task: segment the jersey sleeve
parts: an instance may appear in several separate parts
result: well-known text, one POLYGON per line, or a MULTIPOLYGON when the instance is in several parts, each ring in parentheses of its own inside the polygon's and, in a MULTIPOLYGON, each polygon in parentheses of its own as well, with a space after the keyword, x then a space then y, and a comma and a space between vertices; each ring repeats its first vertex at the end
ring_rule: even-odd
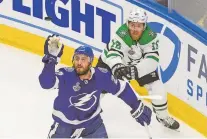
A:
POLYGON ((55 64, 53 63, 48 63, 50 64, 45 64, 43 69, 40 75, 39 76, 39 82, 42 88, 45 89, 55 89, 59 88, 59 84, 60 82, 64 82, 64 76, 65 72, 66 72, 64 68, 61 68, 56 71, 55 70, 55 64))
POLYGON ((104 50, 102 54, 103 55, 102 58, 105 63, 111 68, 116 64, 119 63, 123 63, 122 60, 123 56, 124 58, 123 49, 123 44, 117 35, 115 34, 114 38, 112 39, 111 40, 107 45, 107 46, 104 50))
POLYGON ((157 62, 159 62, 159 55, 158 51, 159 47, 159 40, 157 36, 156 38, 151 41, 150 42, 146 44, 141 46, 141 50, 142 48, 144 58, 147 58, 155 60, 157 62))
POLYGON ((105 81, 104 79, 105 86, 104 90, 116 96, 121 99, 128 105, 133 109, 134 109, 138 108, 139 102, 138 104, 138 99, 137 97, 130 86, 126 81, 119 80, 114 77, 113 75, 108 72, 104 77, 105 81))
POLYGON ((131 46, 133 42, 129 34, 127 25, 125 24, 123 24, 123 25, 119 27, 115 33, 115 34, 107 46, 104 50, 102 57, 101 55, 103 62, 105 62, 111 69, 115 64, 120 63, 124 64, 122 59, 124 58, 126 49, 131 46))

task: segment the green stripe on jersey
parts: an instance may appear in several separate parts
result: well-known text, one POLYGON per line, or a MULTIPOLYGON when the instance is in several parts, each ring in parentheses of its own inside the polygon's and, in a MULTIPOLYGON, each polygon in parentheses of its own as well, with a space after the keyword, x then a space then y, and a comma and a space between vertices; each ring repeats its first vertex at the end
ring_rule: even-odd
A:
POLYGON ((112 56, 121 56, 119 54, 113 53, 108 54, 108 52, 105 48, 104 51, 104 53, 107 58, 111 57, 112 56))
POLYGON ((158 58, 154 56, 148 56, 145 58, 150 58, 158 62, 159 62, 159 58, 158 58))

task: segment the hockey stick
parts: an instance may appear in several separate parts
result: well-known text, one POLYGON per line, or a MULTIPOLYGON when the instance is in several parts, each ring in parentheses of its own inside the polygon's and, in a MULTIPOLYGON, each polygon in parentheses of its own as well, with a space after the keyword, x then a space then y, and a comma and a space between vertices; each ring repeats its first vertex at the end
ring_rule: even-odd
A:
MULTIPOLYGON (((163 99, 162 98, 161 96, 143 96, 141 97, 139 96, 131 85, 125 77, 124 80, 124 81, 129 84, 129 85, 133 91, 137 96, 139 98, 143 98, 156 99, 161 99, 159 98, 163 99)), ((144 122, 144 126, 149 139, 152 139, 152 137, 149 131, 148 125, 144 122)))
MULTIPOLYGON (((138 96, 138 98, 143 99, 149 99, 154 100, 158 100, 162 99, 162 96, 156 95, 151 95, 147 96, 138 96)), ((138 94, 136 93, 135 93, 136 95, 138 94)))
POLYGON ((146 99, 157 100, 161 100, 162 98, 162 96, 158 95, 151 95, 145 96, 141 96, 138 94, 136 92, 129 82, 125 77, 124 80, 125 81, 126 81, 132 89, 136 96, 141 99, 146 99))
POLYGON ((145 129, 147 133, 149 139, 152 139, 152 137, 149 131, 148 125, 144 122, 145 129))

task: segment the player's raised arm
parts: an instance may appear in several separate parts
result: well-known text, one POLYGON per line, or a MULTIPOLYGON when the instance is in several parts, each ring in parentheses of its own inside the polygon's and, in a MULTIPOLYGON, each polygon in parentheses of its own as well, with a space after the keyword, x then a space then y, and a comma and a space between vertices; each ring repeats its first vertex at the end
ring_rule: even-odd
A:
POLYGON ((55 66, 58 62, 63 53, 63 51, 64 45, 60 42, 60 38, 56 35, 51 35, 53 36, 48 36, 48 37, 45 42, 44 47, 44 52, 45 56, 43 57, 42 62, 44 63, 44 67, 41 74, 40 73, 39 80, 40 84, 42 88, 47 89, 54 88, 58 87, 58 83, 60 78, 64 71, 64 69, 61 69, 57 72, 55 72, 55 66))
POLYGON ((138 122, 143 126, 144 126, 144 122, 148 124, 149 125, 151 121, 151 116, 152 112, 151 109, 144 105, 142 101, 138 98, 137 97, 134 93, 134 92, 130 86, 127 82, 121 80, 115 79, 113 75, 112 76, 109 72, 105 75, 105 78, 104 82, 106 87, 106 91, 107 91, 120 98, 128 105, 132 108, 131 113, 133 118, 134 117, 135 118, 137 122, 138 122))

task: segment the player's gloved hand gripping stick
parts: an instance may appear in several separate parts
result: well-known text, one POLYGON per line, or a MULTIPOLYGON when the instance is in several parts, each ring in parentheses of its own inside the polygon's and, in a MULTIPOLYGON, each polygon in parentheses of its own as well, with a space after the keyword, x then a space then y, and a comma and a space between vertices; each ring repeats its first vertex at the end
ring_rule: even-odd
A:
MULTIPOLYGON (((133 88, 126 78, 124 78, 124 81, 126 81, 132 89, 135 94, 136 94, 139 99, 144 99, 142 98, 147 99, 162 99, 162 97, 160 96, 139 96, 133 88)), ((149 139, 152 139, 152 137, 149 131, 149 130, 148 126, 146 122, 143 123, 147 134, 149 139)), ((140 105, 141 105, 141 104, 140 103, 140 105)))

